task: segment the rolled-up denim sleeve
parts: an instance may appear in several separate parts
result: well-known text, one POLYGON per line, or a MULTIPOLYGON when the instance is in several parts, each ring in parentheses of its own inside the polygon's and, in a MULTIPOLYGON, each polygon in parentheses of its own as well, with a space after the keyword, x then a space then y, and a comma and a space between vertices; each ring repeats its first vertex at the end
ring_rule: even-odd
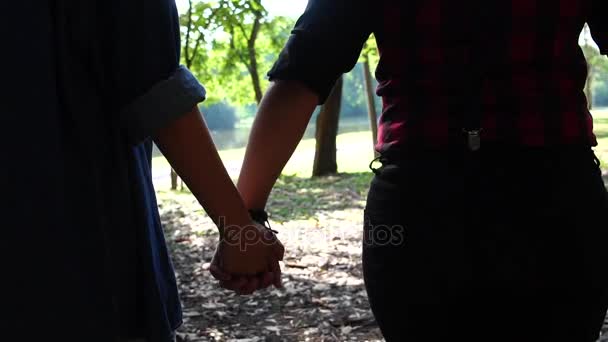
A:
POLYGON ((588 23, 594 40, 598 45, 600 49, 601 54, 608 55, 608 0, 591 0, 592 4, 590 14, 588 19, 588 23))
POLYGON ((148 137, 171 121, 188 112, 200 102, 204 101, 206 95, 206 91, 193 75, 185 67, 181 66, 167 79, 162 80, 156 84, 145 93, 123 108, 121 112, 121 117, 126 129, 129 141, 133 142, 137 142, 148 137))
POLYGON ((268 74, 269 80, 296 80, 301 82, 318 95, 320 103, 324 103, 338 78, 344 73, 348 72, 355 66, 364 44, 372 31, 372 9, 371 2, 366 0, 309 0, 306 10, 298 20, 288 40, 273 67, 268 74))
POLYGON ((114 100, 122 127, 129 142, 136 144, 153 135, 160 129, 191 110, 206 98, 206 90, 185 67, 179 65, 180 55, 180 39, 179 18, 174 0, 112 0, 113 22, 106 31, 109 35, 107 39, 111 52, 108 73, 111 80, 110 95, 114 100))

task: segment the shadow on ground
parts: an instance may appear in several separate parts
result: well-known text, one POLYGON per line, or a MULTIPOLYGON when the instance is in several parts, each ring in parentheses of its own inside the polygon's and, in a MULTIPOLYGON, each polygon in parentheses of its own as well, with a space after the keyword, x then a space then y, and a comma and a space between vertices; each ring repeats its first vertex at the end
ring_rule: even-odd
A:
MULTIPOLYGON (((239 296, 219 288, 207 271, 218 237, 213 224, 203 212, 192 196, 186 193, 159 193, 161 216, 171 250, 184 307, 184 324, 179 331, 179 341, 231 341, 250 342, 275 341, 381 341, 382 338, 371 313, 362 281, 360 241, 362 213, 367 188, 372 176, 369 172, 318 179, 282 177, 274 191, 269 207, 273 214, 273 220, 287 249, 284 265, 284 290, 266 290, 247 297, 239 296)), ((603 331, 608 334, 608 324, 603 331)), ((604 179, 608 183, 608 173, 604 179)), ((608 341, 608 335, 602 341, 608 341)))
MULTIPOLYGON (((184 324, 179 331, 179 341, 238 341, 242 342, 285 341, 381 341, 382 337, 371 313, 363 283, 359 243, 361 222, 355 222, 346 226, 340 217, 340 228, 331 216, 321 219, 322 228, 310 221, 294 221, 304 233, 296 235, 284 234, 297 227, 285 226, 278 227, 287 250, 283 266, 284 273, 283 277, 284 289, 263 290, 250 296, 239 296, 218 287, 216 282, 207 271, 218 237, 211 229, 212 222, 188 221, 188 216, 166 207, 162 216, 173 258, 184 309, 184 324), (324 228, 324 234, 318 234, 324 228)), ((352 218, 358 215, 348 214, 352 218)))
POLYGON ((271 214, 274 221, 283 222, 294 220, 308 219, 315 218, 319 212, 330 212, 351 209, 363 209, 368 187, 373 175, 370 171, 361 173, 351 173, 319 178, 303 178, 292 176, 281 176, 275 188, 272 193, 267 207, 271 214))

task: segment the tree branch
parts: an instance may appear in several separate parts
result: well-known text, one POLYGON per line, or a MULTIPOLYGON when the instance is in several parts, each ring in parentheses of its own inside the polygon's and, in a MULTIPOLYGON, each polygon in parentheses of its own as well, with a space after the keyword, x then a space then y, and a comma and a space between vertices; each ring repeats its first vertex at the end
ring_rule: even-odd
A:
POLYGON ((191 66, 193 61, 194 60, 190 58, 189 53, 190 38, 191 34, 192 26, 193 17, 192 19, 193 7, 192 0, 188 0, 189 7, 188 8, 188 19, 186 36, 185 41, 184 52, 184 56, 186 63, 186 65, 189 69, 191 66))
POLYGON ((236 45, 235 41, 236 41, 234 29, 232 26, 230 29, 231 40, 230 38, 230 49, 242 63, 244 63, 247 68, 249 69, 249 65, 247 61, 247 58, 243 55, 236 49, 236 45))
POLYGON ((261 20, 262 16, 261 13, 260 13, 256 11, 252 30, 250 35, 248 39, 248 48, 255 47, 255 43, 259 34, 259 33, 261 26, 261 20))
MULTIPOLYGON (((192 54, 191 59, 191 65, 195 61, 198 55, 199 49, 200 44, 204 42, 205 41, 205 37, 203 33, 199 30, 199 36, 196 41, 195 44, 192 54)), ((186 66, 189 68, 190 68, 190 66, 186 66)))

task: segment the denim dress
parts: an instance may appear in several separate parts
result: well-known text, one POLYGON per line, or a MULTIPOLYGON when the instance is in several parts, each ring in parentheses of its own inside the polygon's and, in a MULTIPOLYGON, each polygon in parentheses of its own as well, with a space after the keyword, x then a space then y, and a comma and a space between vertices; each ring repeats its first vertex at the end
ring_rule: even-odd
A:
POLYGON ((141 337, 153 342, 171 341, 182 320, 175 276, 161 226, 151 174, 152 135, 189 111, 205 98, 205 90, 186 68, 179 66, 180 42, 179 19, 174 0, 116 0, 94 1, 70 0, 32 1, 5 1, 0 4, 0 60, 3 70, 0 115, 3 132, 0 139, 4 151, 0 168, 1 260, 5 290, 1 291, 2 330, 16 332, 21 340, 68 341, 119 341, 141 337))

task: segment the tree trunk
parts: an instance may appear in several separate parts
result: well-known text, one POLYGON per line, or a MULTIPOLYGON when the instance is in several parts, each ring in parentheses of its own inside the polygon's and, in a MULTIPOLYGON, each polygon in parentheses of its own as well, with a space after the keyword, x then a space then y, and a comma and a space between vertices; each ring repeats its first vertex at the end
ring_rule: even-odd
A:
POLYGON ((337 173, 337 165, 336 142, 341 104, 343 77, 340 77, 333 89, 326 102, 322 107, 317 119, 316 132, 316 148, 313 169, 313 177, 319 177, 337 173))
POLYGON ((589 110, 593 109, 593 87, 594 71, 592 66, 589 66, 587 81, 585 85, 584 92, 586 96, 589 110))
POLYGON ((249 63, 248 67, 251 77, 256 99, 257 105, 261 102, 263 95, 258 69, 258 65, 256 53, 256 43, 261 27, 262 14, 257 14, 254 22, 251 34, 248 40, 248 53, 249 63))
MULTIPOLYGON (((195 50, 192 54, 190 52, 191 36, 193 25, 193 4, 192 0, 188 0, 188 7, 187 16, 188 16, 186 36, 183 45, 183 56, 187 67, 189 70, 193 63, 195 50)), ((172 167, 170 170, 171 190, 177 190, 179 178, 176 172, 172 167)))
POLYGON ((178 184, 178 176, 176 172, 172 167, 170 176, 171 180, 171 190, 177 190, 178 184))
POLYGON ((257 104, 260 104, 261 101, 263 96, 260 79, 258 71, 257 62, 254 64, 252 64, 250 72, 253 86, 254 88, 255 96, 257 104))
POLYGON ((372 131, 374 155, 379 154, 375 150, 375 146, 377 142, 377 134, 378 130, 377 121, 378 120, 377 113, 375 105, 375 95, 373 86, 372 77, 370 69, 369 60, 366 55, 363 63, 364 69, 364 76, 367 98, 368 110, 368 114, 372 131))
POLYGON ((592 82, 594 77, 594 68, 591 63, 591 59, 593 54, 588 51, 595 49, 590 47, 591 45, 590 40, 592 40, 591 35, 590 29, 587 23, 585 23, 583 29, 583 45, 582 43, 584 53, 586 50, 585 56, 587 60, 588 71, 586 83, 584 88, 584 92, 587 99, 588 109, 591 110, 593 106, 592 82))

